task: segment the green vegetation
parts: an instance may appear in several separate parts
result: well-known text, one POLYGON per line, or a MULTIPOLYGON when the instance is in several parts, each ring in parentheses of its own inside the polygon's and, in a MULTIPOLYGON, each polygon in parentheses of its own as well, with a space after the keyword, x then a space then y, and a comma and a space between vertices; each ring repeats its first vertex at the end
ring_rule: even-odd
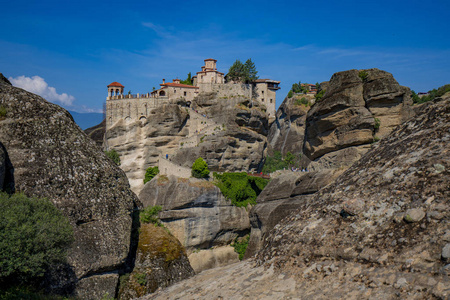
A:
POLYGON ((146 274, 144 273, 137 273, 133 275, 134 278, 139 285, 143 286, 147 284, 146 274))
POLYGON ((196 178, 208 178, 209 176, 210 171, 209 171, 207 163, 200 157, 193 163, 192 170, 192 176, 196 178))
POLYGON ((0 105, 0 119, 2 119, 6 117, 7 111, 6 107, 2 105, 0 105))
POLYGON ((239 60, 236 60, 230 68, 227 75, 227 79, 233 81, 246 83, 250 83, 253 82, 258 79, 257 73, 255 65, 252 61, 250 57, 244 64, 239 60))
POLYGON ((375 143, 379 141, 381 139, 377 136, 374 136, 373 141, 373 143, 375 143))
POLYGON ((303 86, 301 83, 301 81, 297 82, 299 83, 294 83, 292 86, 291 91, 294 93, 301 93, 306 94, 308 91, 307 87, 307 83, 306 82, 303 86))
POLYGON ((146 171, 144 180, 144 184, 153 179, 159 172, 159 168, 156 166, 154 167, 149 167, 146 171))
POLYGON ((192 81, 191 72, 189 72, 186 79, 184 80, 180 80, 181 85, 182 84, 189 85, 193 85, 192 81))
POLYGON ((374 129, 377 130, 380 128, 381 123, 380 119, 376 118, 374 118, 375 123, 374 125, 374 129))
POLYGON ((299 106, 302 105, 309 106, 310 104, 308 100, 304 97, 300 98, 302 99, 297 99, 299 98, 295 99, 295 100, 294 104, 299 106))
POLYGON ((12 286, 4 289, 2 287, 0 290, 0 299, 5 300, 16 300, 20 299, 33 300, 68 300, 69 298, 57 295, 46 294, 42 291, 37 290, 36 288, 32 288, 27 286, 12 286))
POLYGON ((290 98, 294 97, 293 96, 293 93, 291 89, 288 93, 287 97, 290 98))
POLYGON ((10 195, 0 192, 0 288, 23 285, 32 287, 39 284, 45 274, 52 266, 66 262, 66 252, 73 240, 73 230, 67 218, 47 199, 29 198, 21 193, 10 195))
POLYGON ((316 101, 320 101, 323 97, 326 91, 327 90, 324 89, 320 90, 320 91, 316 93, 315 98, 316 101))
POLYGON ((244 237, 240 239, 238 237, 231 246, 233 246, 235 251, 235 252, 239 254, 239 259, 242 260, 244 256, 249 243, 250 235, 247 235, 244 237))
POLYGON ((266 186, 269 180, 263 178, 251 176, 244 172, 239 173, 224 173, 222 174, 214 173, 215 183, 225 197, 231 200, 232 204, 239 207, 245 207, 249 204, 256 205, 256 198, 266 186))
POLYGON ((119 155, 115 149, 113 149, 109 151, 105 151, 105 153, 116 165, 120 165, 121 164, 120 160, 120 156, 119 155))
POLYGON ((364 70, 361 70, 358 75, 363 82, 366 82, 368 78, 368 72, 364 70))
POLYGON ((158 226, 162 226, 162 225, 158 217, 158 213, 162 211, 162 207, 157 205, 158 206, 150 206, 146 208, 140 212, 140 221, 143 223, 150 223, 154 224, 158 226))
POLYGON ((450 91, 450 84, 445 84, 447 85, 442 86, 437 89, 434 89, 430 91, 428 91, 428 95, 420 97, 413 91, 411 91, 412 93, 412 97, 413 101, 415 104, 419 104, 434 100, 434 99, 442 96, 446 93, 450 91))
POLYGON ((271 173, 277 170, 281 170, 285 168, 294 167, 298 167, 301 157, 301 153, 297 156, 291 153, 292 152, 287 152, 285 156, 283 158, 280 151, 275 151, 273 156, 267 156, 265 162, 263 169, 262 168, 263 173, 271 173))

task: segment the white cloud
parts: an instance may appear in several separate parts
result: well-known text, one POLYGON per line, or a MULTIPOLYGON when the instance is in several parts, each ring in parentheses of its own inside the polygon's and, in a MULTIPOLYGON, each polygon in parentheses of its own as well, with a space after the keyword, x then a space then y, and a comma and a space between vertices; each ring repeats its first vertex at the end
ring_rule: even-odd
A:
POLYGON ((57 102, 63 105, 72 106, 75 99, 76 98, 66 93, 58 94, 55 88, 48 85, 42 77, 38 76, 29 77, 23 76, 19 76, 15 78, 10 77, 9 80, 14 86, 22 88, 32 93, 38 94, 47 100, 51 102, 57 102))

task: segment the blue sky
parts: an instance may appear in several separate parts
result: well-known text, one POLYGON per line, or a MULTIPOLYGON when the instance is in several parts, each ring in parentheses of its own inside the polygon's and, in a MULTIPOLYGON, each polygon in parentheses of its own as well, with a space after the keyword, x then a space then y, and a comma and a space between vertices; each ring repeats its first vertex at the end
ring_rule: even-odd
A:
POLYGON ((426 91, 450 82, 450 0, 415 1, 383 1, 236 1, 94 1, 0 0, 0 71, 15 84, 22 84, 43 95, 49 100, 76 112, 100 111, 107 93, 106 85, 114 81, 122 82, 127 92, 143 93, 159 87, 162 79, 185 78, 188 72, 196 73, 201 67, 205 58, 217 58, 219 71, 225 72, 236 59, 243 61, 250 57, 255 63, 260 77, 280 80, 282 89, 277 94, 278 107, 293 83, 299 81, 313 83, 329 80, 333 73, 349 69, 378 68, 392 73, 399 83, 418 91, 426 91))

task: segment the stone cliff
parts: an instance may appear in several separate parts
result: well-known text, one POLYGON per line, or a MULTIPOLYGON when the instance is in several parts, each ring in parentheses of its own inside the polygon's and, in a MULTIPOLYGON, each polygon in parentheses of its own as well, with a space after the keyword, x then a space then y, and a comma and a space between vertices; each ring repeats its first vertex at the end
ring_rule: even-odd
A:
POLYGON ((371 143, 389 134, 394 128, 414 115, 409 89, 399 85, 390 73, 376 69, 368 69, 366 70, 352 70, 334 73, 329 82, 320 84, 326 91, 322 99, 314 104, 309 111, 293 102, 294 98, 286 99, 280 107, 277 113, 277 118, 271 127, 268 139, 274 150, 304 153, 302 164, 309 164, 308 169, 319 170, 331 168, 346 168, 359 159, 370 147, 371 143))
POLYGON ((211 171, 258 171, 261 167, 267 146, 268 118, 265 107, 257 101, 253 102, 242 96, 219 98, 215 92, 201 94, 189 104, 182 100, 150 109, 148 118, 143 118, 139 121, 133 122, 121 120, 112 125, 106 132, 106 144, 108 149, 114 149, 119 153, 121 160, 121 167, 128 176, 132 189, 138 194, 143 187, 143 180, 146 169, 151 166, 157 166, 161 156, 168 156, 173 163, 181 166, 190 168, 195 160, 199 157, 204 157, 211 171))
POLYGON ((81 298, 100 298, 105 294, 114 295, 118 280, 118 271, 125 268, 131 257, 130 248, 133 243, 131 238, 132 226, 132 214, 138 202, 137 196, 130 190, 125 173, 113 164, 95 144, 74 122, 70 114, 65 110, 54 104, 48 102, 38 96, 14 87, 0 73, 0 105, 5 113, 0 119, 0 136, 1 152, 0 168, 6 172, 0 177, 2 189, 11 192, 20 191, 30 196, 47 197, 68 218, 74 230, 75 241, 69 252, 67 266, 61 266, 61 270, 55 272, 55 278, 49 279, 50 287, 53 291, 73 292, 81 298))
MULTIPOLYGON (((273 189, 280 199, 298 200, 297 208, 292 210, 289 215, 268 231, 255 260, 206 271, 190 279, 148 296, 143 299, 166 299, 176 297, 187 299, 231 298, 236 299, 289 299, 293 298, 310 299, 447 299, 450 295, 449 265, 450 259, 449 193, 450 147, 450 94, 441 99, 425 105, 419 109, 416 117, 399 126, 377 143, 357 162, 339 176, 337 180, 306 198, 302 195, 291 196, 298 193, 296 184, 298 180, 288 175, 279 178, 279 184, 287 189, 273 189)), ((263 196, 263 204, 275 201, 267 190, 263 196)), ((309 190, 313 190, 314 184, 307 184, 309 190)))

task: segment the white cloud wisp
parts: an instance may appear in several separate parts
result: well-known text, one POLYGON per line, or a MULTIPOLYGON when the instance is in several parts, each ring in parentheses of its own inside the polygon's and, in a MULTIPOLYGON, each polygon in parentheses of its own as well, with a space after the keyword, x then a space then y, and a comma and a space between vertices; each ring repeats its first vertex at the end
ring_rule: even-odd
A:
POLYGON ((58 94, 55 88, 50 86, 46 82, 43 77, 37 76, 29 77, 23 76, 19 76, 15 78, 10 77, 9 80, 14 86, 22 88, 32 93, 39 95, 47 100, 51 102, 57 102, 60 104, 68 106, 73 106, 74 97, 66 93, 58 94))

